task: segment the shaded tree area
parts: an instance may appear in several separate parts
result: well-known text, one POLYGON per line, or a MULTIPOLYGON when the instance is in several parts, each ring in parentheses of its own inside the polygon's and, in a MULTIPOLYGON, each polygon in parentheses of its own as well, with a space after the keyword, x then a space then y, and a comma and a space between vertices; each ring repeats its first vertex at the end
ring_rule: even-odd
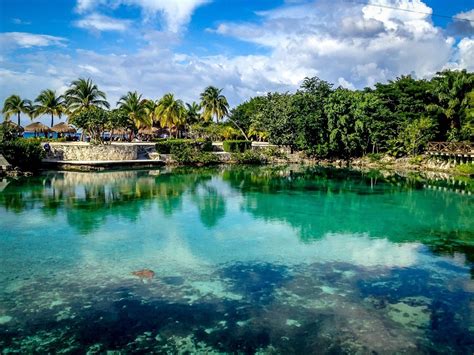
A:
POLYGON ((466 71, 447 70, 439 73, 429 81, 416 79, 408 75, 386 83, 377 83, 375 87, 362 90, 351 90, 340 87, 334 88, 332 84, 316 77, 305 79, 299 89, 294 93, 269 93, 265 96, 255 97, 231 110, 231 116, 234 121, 249 132, 249 136, 255 138, 252 128, 271 143, 288 146, 292 150, 304 151, 307 155, 324 158, 334 157, 347 159, 370 153, 386 152, 396 156, 411 155, 421 153, 429 140, 448 141, 474 141, 474 74, 466 71))

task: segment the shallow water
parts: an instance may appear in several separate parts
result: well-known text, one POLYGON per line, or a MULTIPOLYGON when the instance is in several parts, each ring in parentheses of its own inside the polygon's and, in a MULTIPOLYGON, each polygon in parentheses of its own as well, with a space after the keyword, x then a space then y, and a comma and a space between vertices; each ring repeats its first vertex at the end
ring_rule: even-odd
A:
POLYGON ((154 352, 159 353, 286 353, 472 353, 474 349, 474 205, 472 181, 427 180, 417 176, 406 177, 311 168, 277 167, 228 167, 211 169, 187 169, 90 173, 47 173, 35 178, 0 182, 0 348, 3 353, 21 352, 103 353, 112 349, 128 353, 154 352), (154 270, 153 279, 139 278, 131 273, 143 269, 154 270))

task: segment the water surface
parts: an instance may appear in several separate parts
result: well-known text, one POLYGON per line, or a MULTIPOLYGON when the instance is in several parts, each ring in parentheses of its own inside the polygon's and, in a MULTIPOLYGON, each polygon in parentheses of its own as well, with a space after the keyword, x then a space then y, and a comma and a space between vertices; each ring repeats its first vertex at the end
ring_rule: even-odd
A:
POLYGON ((0 348, 3 353, 59 352, 68 353, 102 353, 113 350, 129 353, 151 352, 162 353, 286 353, 472 353, 474 349, 474 201, 472 180, 459 181, 426 179, 419 177, 308 168, 280 167, 227 167, 223 168, 107 172, 103 173, 49 172, 38 177, 0 182, 0 348), (143 269, 154 270, 153 279, 139 278, 131 273, 143 269))

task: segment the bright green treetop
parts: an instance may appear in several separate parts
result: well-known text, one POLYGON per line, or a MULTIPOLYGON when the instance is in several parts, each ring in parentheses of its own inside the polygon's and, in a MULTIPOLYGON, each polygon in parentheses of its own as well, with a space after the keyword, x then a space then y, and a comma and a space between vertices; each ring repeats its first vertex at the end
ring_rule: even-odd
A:
POLYGON ((229 105, 227 100, 225 96, 221 94, 222 90, 212 86, 208 86, 200 95, 201 102, 201 106, 203 110, 203 117, 205 121, 210 121, 215 118, 218 123, 223 117, 228 115, 229 111, 229 105))
POLYGON ((21 123, 20 118, 21 113, 26 114, 31 117, 33 116, 33 109, 32 102, 26 99, 22 99, 17 95, 11 95, 5 100, 2 112, 4 114, 5 120, 9 120, 12 115, 17 115, 17 123, 19 127, 21 123))
POLYGON ((64 100, 62 96, 57 96, 55 91, 50 89, 46 89, 41 92, 35 100, 36 105, 34 107, 34 115, 37 116, 45 114, 51 115, 51 128, 54 124, 54 116, 61 117, 65 111, 64 100))
POLYGON ((106 94, 98 89, 97 85, 93 83, 91 79, 85 79, 81 78, 72 82, 68 90, 66 90, 65 95, 66 104, 69 111, 73 114, 77 113, 86 108, 93 106, 105 108, 109 108, 110 106, 106 99, 106 94))

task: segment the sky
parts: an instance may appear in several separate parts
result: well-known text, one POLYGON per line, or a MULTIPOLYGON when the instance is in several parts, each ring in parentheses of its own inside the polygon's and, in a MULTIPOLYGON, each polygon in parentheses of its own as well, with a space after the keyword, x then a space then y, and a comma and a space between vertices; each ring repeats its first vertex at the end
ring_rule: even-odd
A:
POLYGON ((351 89, 363 88, 407 74, 420 78, 429 78, 445 68, 474 70, 474 0, 171 0, 0 0, 0 102, 13 93, 34 100, 42 89, 51 88, 62 94, 71 81, 80 77, 90 78, 104 91, 113 107, 122 95, 135 90, 148 98, 157 99, 169 91, 185 102, 198 101, 200 92, 209 84, 222 88, 232 107, 254 96, 273 91, 294 91, 306 76, 314 76, 351 89))

